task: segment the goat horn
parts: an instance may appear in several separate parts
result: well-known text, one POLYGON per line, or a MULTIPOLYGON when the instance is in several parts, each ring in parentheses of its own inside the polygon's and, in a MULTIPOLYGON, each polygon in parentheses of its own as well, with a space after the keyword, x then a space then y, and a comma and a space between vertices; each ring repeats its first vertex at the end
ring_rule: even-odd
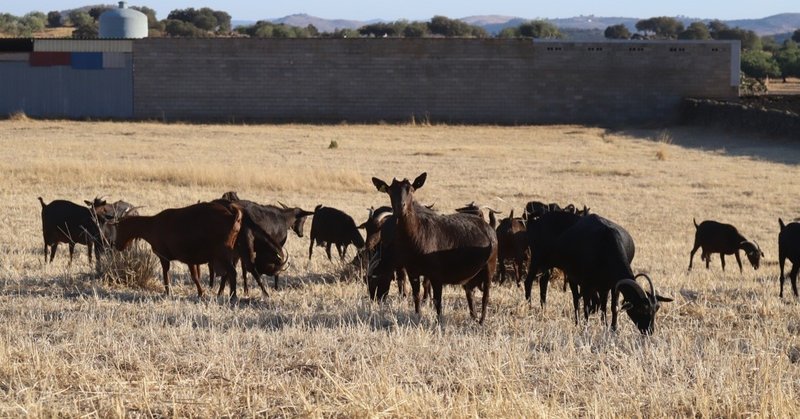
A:
POLYGON ((284 208, 282 209, 288 209, 289 207, 280 201, 276 201, 284 208))
POLYGON ((492 208, 487 205, 484 205, 479 208, 484 208, 488 210, 492 213, 497 214, 502 214, 502 211, 498 211, 492 208))
POLYGON ((619 288, 622 286, 628 286, 634 289, 634 291, 638 294, 640 298, 646 299, 647 297, 644 291, 641 287, 636 281, 632 279, 627 278, 618 281, 614 287, 614 295, 619 295, 619 288))
POLYGON ((650 287, 651 294, 650 299, 652 304, 656 304, 656 295, 653 283, 651 279, 647 274, 643 273, 639 273, 634 277, 634 281, 635 280, 640 277, 644 277, 648 282, 650 287))

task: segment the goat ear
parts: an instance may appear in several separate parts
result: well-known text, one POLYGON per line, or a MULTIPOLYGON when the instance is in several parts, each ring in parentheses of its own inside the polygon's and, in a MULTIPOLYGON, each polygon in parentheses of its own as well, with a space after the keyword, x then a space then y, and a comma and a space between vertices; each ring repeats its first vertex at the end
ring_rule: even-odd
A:
POLYGON ((366 222, 363 223, 357 226, 357 229, 365 229, 366 227, 366 222))
POLYGON ((389 188, 385 181, 382 180, 375 177, 374 178, 373 176, 372 181, 378 191, 382 192, 387 193, 389 188))
POLYGON ((656 295, 656 300, 660 302, 670 302, 674 301, 672 298, 661 296, 657 294, 656 295))
POLYGON ((90 207, 94 206, 93 205, 93 202, 86 200, 84 200, 85 204, 90 207))
POLYGON ((633 308, 633 303, 632 303, 628 301, 623 301, 623 302, 620 307, 621 311, 627 311, 633 308))
POLYGON ((411 186, 416 190, 420 188, 424 185, 427 175, 427 174, 428 173, 424 172, 418 176, 414 181, 411 186))

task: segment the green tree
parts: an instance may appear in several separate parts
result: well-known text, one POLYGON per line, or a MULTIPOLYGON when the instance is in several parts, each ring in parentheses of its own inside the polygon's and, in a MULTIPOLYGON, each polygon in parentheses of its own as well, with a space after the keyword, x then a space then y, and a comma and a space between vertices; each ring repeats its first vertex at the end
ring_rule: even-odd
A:
POLYGON ((791 40, 787 40, 784 44, 774 55, 774 57, 780 69, 781 76, 786 83, 786 77, 800 77, 800 48, 797 43, 791 40))
POLYGON ((33 33, 43 31, 46 25, 47 18, 45 14, 41 12, 30 12, 24 16, 20 19, 20 23, 26 33, 33 33))
POLYGON ((608 39, 629 39, 631 36, 631 34, 627 27, 623 24, 619 24, 615 25, 609 26, 604 30, 604 37, 608 39))
POLYGON ((192 23, 176 19, 168 19, 164 22, 165 26, 164 32, 168 35, 174 37, 208 37, 208 32, 198 28, 192 23))
POLYGON ((660 17, 654 17, 638 21, 635 26, 637 30, 644 32, 646 35, 650 32, 654 34, 657 37, 663 39, 674 39, 685 29, 682 23, 676 19, 671 17, 662 16, 660 17))
POLYGON ((55 28, 63 26, 61 21, 62 19, 61 13, 57 11, 50 11, 47 15, 47 26, 51 28, 55 28))
POLYGON ((144 6, 134 6, 130 9, 138 11, 142 13, 147 16, 148 22, 148 28, 160 28, 163 26, 160 25, 156 15, 156 11, 154 9, 144 6))
POLYGON ((105 12, 111 9, 112 9, 112 7, 106 6, 95 6, 97 7, 92 7, 88 12, 91 17, 96 21, 99 20, 100 16, 101 15, 105 12))
POLYGON ((99 34, 98 26, 96 22, 92 21, 92 22, 76 26, 74 31, 72 33, 72 37, 78 39, 93 39, 98 38, 99 34))
POLYGON ((470 37, 483 38, 488 37, 488 33, 482 28, 468 24, 460 20, 448 18, 444 16, 434 16, 428 24, 428 27, 431 34, 449 37, 470 37))
POLYGON ((791 39, 795 42, 800 43, 800 29, 798 29, 794 31, 791 37, 791 39))
POLYGON ((739 27, 731 28, 722 22, 718 21, 713 21, 709 23, 709 31, 712 38, 716 40, 739 40, 743 50, 758 50, 762 49, 761 38, 753 31, 740 28, 739 27))
POLYGON ((88 12, 80 10, 74 10, 69 13, 69 19, 73 27, 89 26, 92 25, 95 21, 88 12))
POLYGON ((550 23, 542 20, 536 20, 528 22, 519 25, 519 35, 523 37, 553 39, 559 39, 563 37, 557 27, 550 23))
POLYGON ((779 65, 770 53, 760 50, 747 50, 742 52, 741 59, 741 70, 747 75, 754 78, 763 80, 771 77, 776 78, 781 76, 781 71, 779 65))
POLYGON ((430 34, 428 26, 426 22, 414 21, 408 24, 403 30, 403 36, 409 38, 420 38, 428 36, 430 34))
POLYGON ((707 40, 712 39, 708 27, 704 23, 700 22, 692 22, 686 29, 678 34, 678 39, 685 40, 707 40))

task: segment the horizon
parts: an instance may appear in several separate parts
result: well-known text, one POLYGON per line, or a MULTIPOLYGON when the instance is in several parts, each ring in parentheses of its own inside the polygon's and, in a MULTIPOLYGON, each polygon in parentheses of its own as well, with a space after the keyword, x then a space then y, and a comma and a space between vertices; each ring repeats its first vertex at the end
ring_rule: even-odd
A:
MULTIPOLYGON (((427 21, 437 14, 456 19, 478 16, 498 16, 531 19, 559 19, 586 16, 632 18, 646 18, 658 16, 667 16, 703 20, 711 19, 730 20, 758 19, 784 13, 800 13, 800 6, 796 1, 780 0, 756 2, 727 2, 721 6, 716 4, 722 2, 700 2, 685 0, 675 0, 666 4, 655 4, 624 0, 601 4, 587 0, 576 0, 550 4, 536 5, 521 1, 468 1, 444 0, 434 3, 429 1, 409 0, 400 4, 386 4, 361 0, 338 3, 319 0, 300 0, 286 4, 254 4, 248 1, 236 0, 225 1, 219 0, 164 0, 155 5, 149 2, 127 1, 128 6, 145 6, 156 10, 158 19, 165 19, 171 10, 208 7, 227 12, 233 20, 244 21, 271 20, 293 15, 307 15, 328 20, 383 21, 406 20, 427 21)), ((48 12, 54 10, 61 11, 96 4, 116 5, 116 1, 66 0, 55 5, 52 0, 30 0, 6 5, 0 12, 20 16, 35 11, 48 12)))

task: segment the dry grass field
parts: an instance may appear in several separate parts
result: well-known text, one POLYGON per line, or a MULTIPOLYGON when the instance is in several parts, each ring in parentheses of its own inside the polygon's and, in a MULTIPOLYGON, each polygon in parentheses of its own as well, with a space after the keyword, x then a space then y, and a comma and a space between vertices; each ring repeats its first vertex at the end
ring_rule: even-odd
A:
POLYGON ((0 122, 0 399, 0 416, 163 416, 460 417, 473 416, 586 417, 798 417, 800 403, 800 306, 794 297, 778 298, 777 220, 799 217, 800 144, 686 127, 614 131, 578 126, 539 127, 227 125, 38 121, 20 118, 0 122), (81 245, 71 266, 62 245, 52 266, 43 264, 39 197, 81 201, 103 194, 144 206, 143 214, 214 198, 233 188, 243 197, 264 203, 283 202, 309 209, 320 203, 344 209, 361 223, 369 206, 388 204, 388 197, 375 191, 369 178, 413 177, 426 170, 429 178, 417 197, 444 212, 474 200, 507 212, 531 199, 583 205, 625 226, 637 242, 634 271, 650 272, 660 293, 676 298, 659 312, 654 337, 642 337, 625 315, 616 334, 608 331, 596 315, 578 327, 570 320, 571 298, 553 283, 546 309, 528 306, 519 287, 495 285, 485 326, 470 320, 461 288, 444 290, 445 329, 438 327, 433 308, 426 304, 419 319, 394 287, 386 304, 370 303, 362 282, 339 279, 340 263, 329 263, 319 247, 307 265, 308 239, 290 235, 287 245, 293 261, 281 288, 264 298, 257 288, 238 301, 208 297, 199 300, 184 266, 177 266, 172 296, 164 298, 157 274, 149 287, 133 289, 98 281, 81 245), (716 255, 707 271, 696 255, 694 271, 686 272, 694 231, 692 217, 735 223, 747 237, 758 241, 766 254, 761 270, 739 273, 732 256, 724 273, 716 255))

